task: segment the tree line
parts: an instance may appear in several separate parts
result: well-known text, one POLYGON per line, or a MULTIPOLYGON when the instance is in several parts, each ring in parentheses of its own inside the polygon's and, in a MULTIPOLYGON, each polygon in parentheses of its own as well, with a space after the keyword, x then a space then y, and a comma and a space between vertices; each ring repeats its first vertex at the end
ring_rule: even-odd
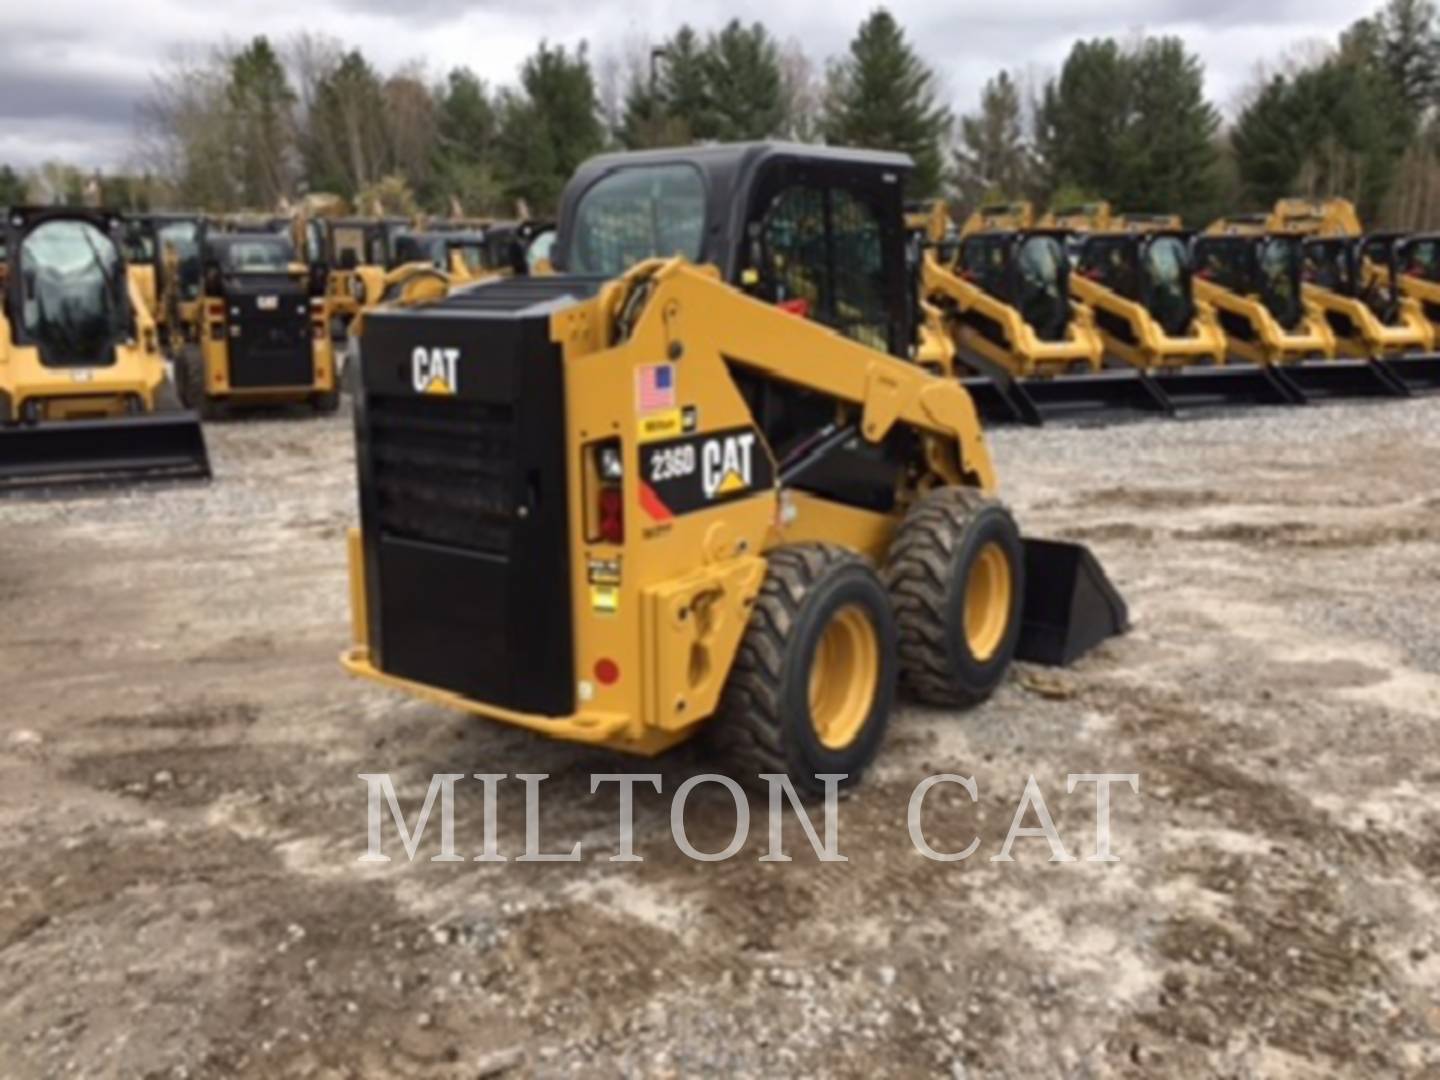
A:
POLYGON ((515 85, 492 86, 465 67, 436 80, 419 65, 382 73, 360 52, 326 36, 303 34, 280 45, 264 37, 165 68, 140 108, 134 167, 114 176, 89 175, 51 163, 26 178, 0 167, 0 205, 39 194, 50 201, 95 200, 136 208, 164 205, 224 210, 274 208, 321 191, 342 196, 360 212, 550 213, 574 166, 600 150, 778 137, 904 151, 915 158, 914 195, 953 195, 963 204, 1020 198, 1054 204, 1104 199, 1124 210, 1178 212, 1195 225, 1228 210, 1264 207, 1282 195, 1351 197, 1367 222, 1405 228, 1440 227, 1440 20, 1433 0, 1390 0, 1324 47, 1280 57, 1253 81, 1229 124, 1204 92, 1204 64, 1177 36, 1076 40, 1059 70, 1041 79, 1001 70, 986 83, 974 108, 956 115, 942 96, 939 80, 890 13, 880 8, 863 20, 845 52, 818 66, 796 42, 781 42, 762 24, 733 21, 709 31, 686 25, 664 40, 638 40, 600 56, 543 41, 523 62, 515 85))

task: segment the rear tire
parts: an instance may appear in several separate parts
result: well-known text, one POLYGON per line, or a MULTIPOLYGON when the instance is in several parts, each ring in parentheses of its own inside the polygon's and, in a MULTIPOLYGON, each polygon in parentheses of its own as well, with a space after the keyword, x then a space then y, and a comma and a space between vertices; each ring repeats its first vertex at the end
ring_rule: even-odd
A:
POLYGON ((808 796, 822 795, 826 787, 817 774, 845 774, 841 789, 855 784, 878 753, 892 710, 898 669, 895 625, 888 596, 876 572, 858 555, 833 545, 805 544, 774 550, 709 732, 712 742, 743 783, 760 786, 759 773, 788 774, 798 793, 808 796))
POLYGON ((884 576, 896 613, 902 683, 921 701, 942 706, 972 706, 987 699, 1003 679, 1013 659, 1021 630, 1025 582, 1022 540, 1013 518, 1003 505, 972 488, 948 487, 930 492, 910 508, 891 545, 884 576))

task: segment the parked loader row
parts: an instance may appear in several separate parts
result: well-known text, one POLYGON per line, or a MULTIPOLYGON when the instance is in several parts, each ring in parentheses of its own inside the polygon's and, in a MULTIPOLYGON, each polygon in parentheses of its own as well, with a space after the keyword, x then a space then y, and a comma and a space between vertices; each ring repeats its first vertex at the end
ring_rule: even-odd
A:
POLYGON ((924 315, 921 352, 930 364, 964 379, 988 420, 1039 423, 1052 417, 1138 412, 1173 414, 1181 408, 1230 404, 1301 404, 1324 397, 1401 397, 1440 390, 1436 337, 1440 330, 1440 246, 1434 237, 1362 233, 1352 207, 1340 200, 1319 204, 1284 199, 1271 214, 1222 218, 1200 234, 1188 233, 1172 215, 1114 215, 1106 204, 1060 208, 1038 219, 1026 203, 981 207, 956 231, 943 204, 913 208, 906 222, 919 241, 916 300, 924 315))

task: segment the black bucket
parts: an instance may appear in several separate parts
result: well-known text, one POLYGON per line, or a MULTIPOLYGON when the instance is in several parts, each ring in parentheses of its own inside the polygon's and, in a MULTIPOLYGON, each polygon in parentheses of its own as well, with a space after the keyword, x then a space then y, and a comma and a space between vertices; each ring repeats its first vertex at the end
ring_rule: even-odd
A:
POLYGON ((22 489, 180 480, 209 480, 211 469, 201 424, 193 412, 169 412, 101 420, 58 421, 0 429, 0 492, 22 489))
POLYGON ((1381 366, 1389 372, 1391 376, 1413 394, 1427 394, 1440 392, 1440 354, 1421 354, 1388 358, 1381 362, 1381 366))
POLYGON ((1082 544, 1025 538, 1024 547, 1026 583, 1022 630, 1015 658, 1048 666, 1067 666, 1106 639, 1125 633, 1130 627, 1127 605, 1091 551, 1082 544))

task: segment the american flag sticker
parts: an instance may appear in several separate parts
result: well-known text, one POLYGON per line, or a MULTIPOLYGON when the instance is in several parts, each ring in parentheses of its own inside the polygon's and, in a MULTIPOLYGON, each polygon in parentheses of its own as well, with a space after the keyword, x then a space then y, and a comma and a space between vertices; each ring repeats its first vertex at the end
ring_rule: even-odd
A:
POLYGON ((658 364, 656 365, 643 365, 637 369, 637 407, 640 415, 676 408, 675 373, 673 364, 658 364))

